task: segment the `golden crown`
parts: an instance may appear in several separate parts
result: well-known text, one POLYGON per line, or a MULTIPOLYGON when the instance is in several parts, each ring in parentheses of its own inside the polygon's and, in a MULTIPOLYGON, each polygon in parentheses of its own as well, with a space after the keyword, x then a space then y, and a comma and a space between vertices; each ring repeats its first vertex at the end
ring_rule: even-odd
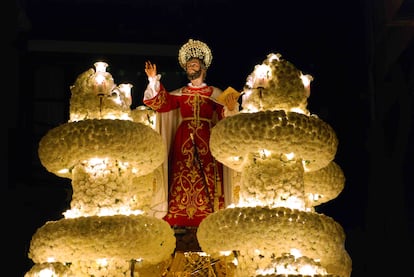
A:
POLYGON ((204 61, 204 63, 207 68, 210 66, 212 59, 212 54, 210 49, 207 44, 198 40, 189 39, 189 41, 182 46, 179 51, 178 58, 180 65, 184 70, 186 66, 186 62, 191 58, 198 58, 204 61))

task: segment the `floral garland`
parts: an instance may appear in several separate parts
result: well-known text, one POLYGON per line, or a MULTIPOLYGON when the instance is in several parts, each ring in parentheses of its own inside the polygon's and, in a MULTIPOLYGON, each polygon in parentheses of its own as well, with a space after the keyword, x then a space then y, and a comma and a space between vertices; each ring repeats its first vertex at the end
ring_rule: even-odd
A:
POLYGON ((277 208, 255 207, 238 207, 221 210, 211 215, 201 222, 197 234, 198 240, 202 249, 214 257, 224 252, 238 251, 245 258, 246 264, 241 264, 239 259, 238 270, 250 271, 254 268, 265 268, 271 264, 272 257, 280 257, 285 253, 289 253, 292 248, 299 250, 304 257, 320 260, 320 264, 330 273, 340 276, 347 276, 351 267, 351 262, 350 258, 344 249, 345 234, 341 226, 330 217, 312 212, 305 212, 282 207, 277 208))
POLYGON ((141 215, 116 215, 100 217, 96 216, 74 218, 48 222, 37 230, 33 236, 30 244, 29 257, 36 263, 43 263, 49 261, 50 257, 56 261, 64 264, 79 261, 95 261, 99 259, 103 259, 115 257, 127 261, 134 259, 142 259, 145 263, 154 264, 161 262, 169 258, 175 247, 175 238, 174 233, 168 223, 157 218, 141 215))
POLYGON ((38 152, 40 160, 43 166, 51 172, 61 177, 71 178, 71 169, 78 164, 86 160, 94 158, 105 158, 109 157, 113 160, 128 163, 130 167, 136 171, 138 176, 148 174, 163 163, 166 150, 166 146, 161 137, 157 132, 147 125, 126 120, 96 119, 66 123, 48 131, 46 135, 42 138, 39 144, 38 152), (63 169, 69 170, 62 173, 63 169))

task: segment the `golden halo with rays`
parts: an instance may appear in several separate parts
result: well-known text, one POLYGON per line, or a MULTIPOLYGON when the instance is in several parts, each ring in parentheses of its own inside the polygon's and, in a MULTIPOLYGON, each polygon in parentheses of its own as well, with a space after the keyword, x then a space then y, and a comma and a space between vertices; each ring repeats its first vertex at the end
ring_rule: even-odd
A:
POLYGON ((204 61, 204 63, 207 68, 211 65, 212 59, 212 53, 210 49, 207 44, 201 41, 197 40, 189 39, 187 43, 186 43, 181 47, 179 51, 178 58, 180 65, 184 70, 186 66, 186 62, 191 58, 198 58, 204 61))

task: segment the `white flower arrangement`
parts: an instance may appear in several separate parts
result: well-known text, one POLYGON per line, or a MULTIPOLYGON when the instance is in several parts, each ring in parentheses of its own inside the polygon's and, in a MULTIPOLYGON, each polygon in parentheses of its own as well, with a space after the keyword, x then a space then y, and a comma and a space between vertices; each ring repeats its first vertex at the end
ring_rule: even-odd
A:
POLYGON ((30 246, 29 257, 36 263, 43 263, 49 261, 52 257, 55 262, 60 262, 64 264, 79 261, 91 261, 95 262, 100 259, 108 259, 115 258, 128 261, 135 259, 139 259, 149 264, 155 264, 168 259, 175 248, 175 239, 173 231, 167 222, 153 217, 141 215, 116 215, 112 216, 94 216, 64 219, 54 221, 50 221, 38 229, 32 238, 30 246))
POLYGON ((335 132, 330 125, 321 120, 317 117, 309 116, 294 112, 286 112, 282 110, 275 111, 264 111, 252 113, 240 113, 220 121, 212 128, 210 142, 212 154, 221 162, 227 166, 237 171, 242 171, 245 162, 248 158, 249 154, 260 155, 263 150, 268 151, 275 155, 294 153, 296 158, 300 158, 306 162, 306 171, 311 171, 318 170, 328 165, 334 158, 337 150, 338 140, 335 132))
POLYGON ((154 183, 159 181, 152 172, 146 175, 138 176, 133 173, 130 169, 112 164, 108 161, 105 165, 105 170, 96 171, 92 174, 88 172, 84 165, 76 165, 72 171, 73 174, 72 183, 73 192, 71 202, 71 209, 64 213, 66 218, 71 217, 99 215, 131 214, 144 213, 149 211, 154 190, 154 183))
POLYGON ((218 122, 212 129, 210 140, 211 152, 216 159, 240 174, 240 179, 233 189, 234 205, 210 215, 202 221, 198 229, 197 237, 202 250, 213 256, 219 256, 225 253, 237 253, 237 263, 236 276, 256 276, 272 266, 275 260, 288 263, 285 268, 266 275, 273 276, 303 276, 298 267, 309 266, 317 268, 316 275, 350 277, 352 262, 344 247, 345 235, 341 226, 330 217, 315 212, 313 207, 337 197, 343 188, 344 182, 343 172, 337 164, 333 162, 339 141, 332 127, 307 110, 307 99, 310 94, 310 84, 312 76, 303 74, 290 63, 281 59, 281 55, 269 54, 262 64, 256 66, 252 74, 248 76, 242 95, 242 108, 241 112, 218 122), (295 262, 285 255, 295 248, 301 254, 295 262))
POLYGON ((77 165, 88 160, 98 158, 104 159, 109 158, 128 165, 138 176, 148 174, 163 163, 166 150, 166 146, 159 134, 150 127, 143 124, 126 120, 96 119, 65 123, 48 131, 44 137, 40 140, 39 145, 38 152, 41 163, 47 170, 61 177, 72 178, 71 170, 77 165))
POLYGON ((315 260, 319 260, 321 265, 330 273, 340 276, 349 276, 351 265, 351 260, 344 248, 345 235, 341 226, 330 217, 320 214, 281 207, 277 208, 258 207, 245 207, 227 208, 212 214, 202 221, 198 230, 197 235, 201 248, 212 256, 218 256, 223 252, 237 251, 246 258, 239 260, 237 268, 249 276, 249 271, 259 268, 267 268, 271 263, 272 257, 279 257, 286 253, 290 253, 291 249, 298 249, 302 256, 315 260), (246 264, 240 262, 246 260, 246 264))
POLYGON ((92 67, 78 76, 75 82, 70 88, 71 92, 70 105, 70 115, 69 122, 91 119, 130 119, 130 107, 131 103, 130 94, 126 95, 122 84, 118 86, 114 83, 112 76, 109 72, 99 72, 98 74, 92 67), (104 81, 107 88, 106 93, 100 95, 97 89, 97 84, 96 75, 99 74, 104 77, 104 81))
POLYGON ((309 75, 305 75, 290 62, 281 58, 281 54, 276 54, 270 53, 261 65, 256 65, 253 72, 247 78, 242 95, 242 107, 245 112, 254 112, 262 110, 273 110, 300 111, 305 114, 309 114, 307 107, 307 99, 310 93, 310 82, 314 79, 309 75))
POLYGON ((337 197, 343 189, 345 184, 345 177, 343 172, 339 165, 333 161, 325 167, 317 171, 308 172, 304 174, 304 191, 306 198, 309 201, 308 206, 317 206, 323 203, 325 203, 337 197))
POLYGON ((49 131, 40 141, 38 151, 41 163, 49 171, 61 177, 72 179, 73 192, 70 209, 64 213, 65 218, 55 221, 50 221, 38 229, 32 238, 28 256, 35 264, 25 277, 39 277, 47 271, 48 276, 73 277, 124 277, 131 276, 131 263, 139 262, 141 267, 151 266, 170 259, 175 247, 176 239, 170 225, 162 219, 147 215, 151 209, 153 195, 160 181, 156 170, 160 168, 166 154, 166 146, 158 132, 140 116, 131 117, 130 85, 116 86, 110 73, 89 69, 78 76, 75 84, 71 87, 70 118, 68 122, 49 131), (96 74, 104 78, 104 83, 97 83, 96 74))
POLYGON ((252 157, 247 161, 241 174, 242 183, 240 184, 239 201, 236 205, 245 207, 258 205, 270 207, 277 207, 282 206, 304 210, 305 206, 303 184, 303 174, 304 176, 303 166, 300 160, 283 161, 278 157, 271 156, 267 157, 252 157))

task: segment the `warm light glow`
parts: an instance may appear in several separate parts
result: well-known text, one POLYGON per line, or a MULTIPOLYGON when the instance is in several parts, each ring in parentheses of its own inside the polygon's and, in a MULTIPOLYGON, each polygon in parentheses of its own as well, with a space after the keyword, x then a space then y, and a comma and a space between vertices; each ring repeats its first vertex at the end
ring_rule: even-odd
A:
MULTIPOLYGON (((111 74, 105 71, 108 65, 108 64, 104 62, 97 62, 93 65, 95 65, 95 73, 93 76, 94 82, 94 89, 96 94, 101 97, 106 96, 111 96, 112 92, 115 87, 111 74)), ((102 103, 99 104, 102 105, 102 103)))
MULTIPOLYGON (((90 173, 94 176, 98 176, 98 173, 103 174, 112 174, 113 170, 125 170, 129 169, 131 163, 127 162, 116 161, 116 167, 120 169, 113 168, 113 163, 109 157, 105 158, 100 158, 96 157, 88 160, 84 160, 84 161, 80 163, 83 165, 86 171, 90 173)), ((134 170, 137 171, 136 167, 134 170)))
MULTIPOLYGON (((100 208, 95 212, 97 216, 102 216, 123 215, 140 215, 145 214, 145 212, 141 210, 132 210, 130 207, 126 206, 120 206, 122 207, 114 208, 100 208)), ((65 218, 76 218, 87 215, 79 209, 73 208, 75 209, 70 209, 66 210, 63 214, 65 218)))
POLYGON ((90 173, 103 172, 106 170, 107 170, 107 165, 109 158, 92 158, 90 159, 82 162, 82 163, 84 166, 86 171, 90 173))
POLYGON ((306 257, 297 257, 291 254, 285 254, 280 257, 274 259, 273 263, 267 268, 258 270, 255 272, 261 276, 269 275, 288 276, 304 275, 307 276, 312 276, 316 275, 320 276, 327 275, 327 270, 320 266, 319 262, 313 260, 306 257))
POLYGON ((276 203, 273 207, 288 207, 294 209, 300 210, 304 210, 305 209, 305 205, 304 201, 302 197, 294 196, 289 196, 284 202, 280 204, 276 203))
POLYGON ((298 113, 302 114, 306 114, 306 111, 302 110, 304 109, 299 108, 295 108, 297 107, 290 109, 289 111, 298 113))
POLYGON ((128 113, 108 113, 104 115, 100 118, 105 119, 110 119, 115 120, 113 119, 127 120, 131 120, 131 118, 128 113))
POLYGON ((128 83, 123 83, 125 84, 120 84, 118 87, 120 91, 121 91, 123 95, 126 100, 126 103, 128 106, 132 104, 131 90, 133 86, 132 84, 128 83))
POLYGON ((104 84, 105 78, 103 75, 99 74, 97 74, 95 78, 95 80, 98 86, 102 85, 102 86, 106 85, 104 84))
POLYGON ((38 273, 38 277, 59 277, 59 275, 54 272, 56 271, 46 268, 48 269, 43 269, 38 273))
POLYGON ((84 214, 83 212, 82 212, 78 209, 69 209, 62 213, 63 214, 65 218, 77 218, 85 215, 84 214))
POLYGON ((232 261, 232 262, 237 268, 238 262, 238 261, 236 257, 234 257, 232 261))
POLYGON ((65 174, 69 173, 69 169, 65 168, 60 170, 57 172, 61 174, 65 174))
POLYGON ((310 84, 313 79, 313 76, 309 75, 310 74, 305 75, 301 74, 300 78, 302 79, 303 84, 305 88, 305 94, 308 98, 310 95, 310 84))
POLYGON ((309 74, 305 75, 301 74, 300 77, 302 81, 305 88, 309 88, 310 86, 310 84, 313 79, 314 78, 310 75, 309 74))
POLYGON ((310 163, 310 161, 308 160, 302 160, 302 164, 305 172, 310 172, 311 170, 308 166, 310 163))
POLYGON ((103 266, 104 267, 108 265, 108 262, 106 258, 100 258, 102 259, 97 259, 96 262, 99 266, 103 266))
POLYGON ((271 77, 271 72, 269 66, 263 64, 261 65, 256 66, 255 71, 255 76, 253 80, 253 88, 266 88, 269 80, 271 77))
POLYGON ((73 275, 69 267, 64 264, 56 262, 46 262, 38 264, 37 264, 33 266, 30 270, 30 271, 25 274, 25 277, 58 277, 69 276, 73 276, 73 275))
POLYGON ((266 149, 261 149, 260 151, 259 149, 259 154, 261 158, 265 158, 270 156, 271 155, 271 151, 270 151, 266 149))
POLYGON ((228 256, 232 254, 232 251, 220 251, 220 256, 228 256))
POLYGON ((111 95, 110 99, 114 102, 119 105, 122 104, 123 101, 121 100, 120 95, 115 92, 114 91, 111 95))
POLYGON ((317 201, 322 198, 323 198, 323 195, 318 194, 314 194, 310 193, 309 195, 308 193, 308 197, 310 201, 317 201))
POLYGON ((293 160, 295 156, 295 154, 296 153, 293 152, 289 153, 283 154, 286 158, 288 160, 293 160))
POLYGON ((99 62, 95 62, 94 64, 96 72, 101 72, 99 73, 106 72, 106 67, 107 69, 108 65, 107 63, 98 61, 99 62))
POLYGON ((301 251, 297 249, 293 248, 290 250, 290 254, 294 256, 296 259, 302 256, 301 251))
POLYGON ((144 214, 145 212, 141 210, 131 210, 130 207, 121 207, 118 209, 114 209, 106 208, 100 209, 100 211, 98 214, 98 216, 108 216, 117 214, 128 215, 137 215, 144 214))
POLYGON ((107 94, 108 87, 105 76, 101 72, 97 72, 95 75, 95 90, 98 95, 103 95, 107 94))

